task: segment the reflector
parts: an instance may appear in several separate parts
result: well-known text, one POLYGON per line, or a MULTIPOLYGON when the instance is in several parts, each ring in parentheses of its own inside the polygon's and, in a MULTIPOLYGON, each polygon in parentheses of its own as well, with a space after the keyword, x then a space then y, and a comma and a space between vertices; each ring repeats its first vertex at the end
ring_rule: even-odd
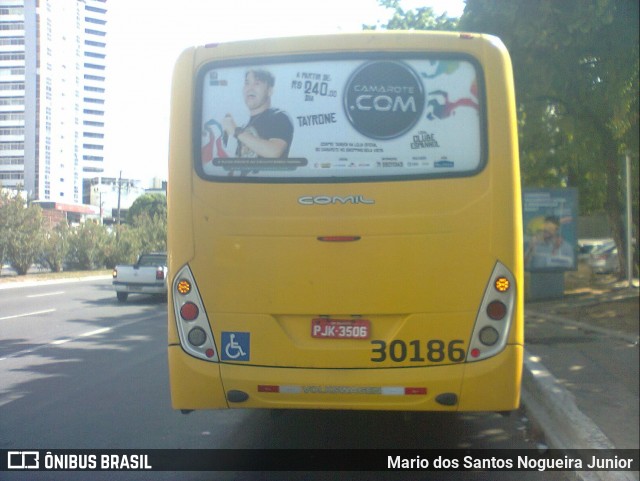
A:
POLYGON ((200 327, 195 327, 189 331, 188 335, 188 339, 191 344, 195 346, 200 346, 204 344, 206 340, 206 334, 203 329, 199 328, 200 327))
POLYGON ((404 392, 405 395, 426 395, 427 393, 427 388, 425 387, 405 387, 404 392))
POLYGON ((279 391, 279 386, 275 385, 258 385, 258 392, 274 393, 278 393, 279 391))
POLYGON ((479 334, 479 338, 480 342, 488 346, 494 345, 497 341, 499 337, 498 331, 492 327, 484 327, 479 334))

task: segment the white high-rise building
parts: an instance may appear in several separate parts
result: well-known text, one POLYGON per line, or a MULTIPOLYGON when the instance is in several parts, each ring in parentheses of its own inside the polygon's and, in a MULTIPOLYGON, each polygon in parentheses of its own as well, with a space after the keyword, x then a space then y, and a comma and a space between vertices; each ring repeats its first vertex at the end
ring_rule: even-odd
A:
POLYGON ((70 204, 82 204, 83 171, 91 178, 104 171, 106 51, 106 0, 0 0, 0 184, 6 188, 22 185, 32 199, 70 204))
POLYGON ((94 177, 96 173, 102 173, 104 168, 105 93, 106 71, 106 0, 85 0, 83 56, 83 78, 84 82, 82 98, 83 112, 82 124, 83 128, 82 133, 82 164, 85 177, 94 177))

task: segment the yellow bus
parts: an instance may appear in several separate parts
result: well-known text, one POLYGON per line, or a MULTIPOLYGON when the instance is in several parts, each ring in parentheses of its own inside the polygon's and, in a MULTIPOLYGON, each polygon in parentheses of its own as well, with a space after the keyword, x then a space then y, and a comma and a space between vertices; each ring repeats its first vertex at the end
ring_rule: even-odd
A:
POLYGON ((466 411, 506 411, 518 408, 523 356, 523 274, 521 200, 514 91, 510 59, 500 39, 480 34, 409 32, 366 32, 215 44, 186 49, 176 61, 172 86, 168 199, 169 292, 168 353, 172 406, 179 410, 251 408, 466 411))

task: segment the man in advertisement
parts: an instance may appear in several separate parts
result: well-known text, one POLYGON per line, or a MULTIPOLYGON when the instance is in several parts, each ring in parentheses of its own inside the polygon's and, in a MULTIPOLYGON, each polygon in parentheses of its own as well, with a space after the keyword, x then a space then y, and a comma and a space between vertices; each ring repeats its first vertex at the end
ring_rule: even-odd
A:
POLYGON ((276 78, 268 71, 263 69, 251 69, 246 72, 243 90, 243 97, 251 116, 249 122, 243 127, 238 126, 234 118, 229 113, 223 118, 222 125, 226 136, 237 138, 238 143, 235 157, 248 158, 284 158, 288 157, 293 135, 293 125, 289 117, 284 111, 270 107, 276 78))
POLYGON ((556 216, 546 216, 541 228, 534 235, 526 249, 525 254, 525 265, 528 269, 559 268, 569 269, 573 267, 574 259, 574 252, 572 246, 561 236, 560 229, 560 219, 556 216))

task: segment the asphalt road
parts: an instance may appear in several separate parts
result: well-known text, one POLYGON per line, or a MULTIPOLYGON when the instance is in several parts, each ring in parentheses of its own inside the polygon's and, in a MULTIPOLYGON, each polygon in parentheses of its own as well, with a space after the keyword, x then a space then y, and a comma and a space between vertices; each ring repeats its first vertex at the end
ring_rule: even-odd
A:
MULTIPOLYGON (((81 282, 32 286, 0 290, 0 449, 146 449, 169 448, 343 449, 368 448, 386 449, 535 448, 520 415, 514 412, 509 418, 490 413, 460 414, 425 413, 415 414, 336 411, 286 411, 277 413, 243 410, 195 412, 186 416, 171 409, 169 393, 166 354, 166 303, 149 297, 132 295, 124 305, 117 302, 108 279, 81 282)), ((0 472, 0 479, 49 480, 100 479, 109 480, 132 479, 481 479, 564 480, 564 473, 483 473, 408 473, 222 473, 86 473, 0 472)))

